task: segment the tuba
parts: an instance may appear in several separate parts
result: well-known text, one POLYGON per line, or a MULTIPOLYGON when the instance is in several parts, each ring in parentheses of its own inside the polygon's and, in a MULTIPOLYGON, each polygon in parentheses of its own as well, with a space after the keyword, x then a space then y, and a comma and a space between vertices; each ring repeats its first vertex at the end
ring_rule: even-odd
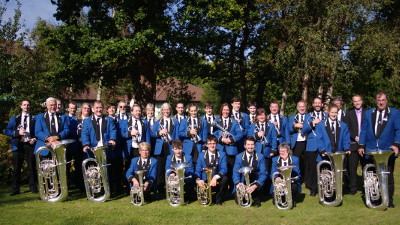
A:
POLYGON ((184 204, 184 179, 190 178, 193 176, 185 177, 185 169, 190 165, 187 163, 175 163, 171 166, 175 169, 170 169, 166 171, 165 175, 166 193, 166 198, 168 202, 171 206, 179 206, 184 204), (173 171, 177 172, 175 177, 168 177, 168 173, 173 171))
POLYGON ((338 152, 334 153, 329 153, 327 154, 331 161, 324 160, 318 163, 317 166, 318 190, 319 200, 321 204, 329 206, 336 206, 340 205, 343 199, 343 190, 342 192, 343 186, 342 182, 343 180, 343 171, 344 173, 343 164, 344 158, 346 157, 346 153, 342 152, 338 152), (321 166, 325 164, 328 165, 330 169, 321 166), (329 200, 334 197, 336 199, 329 200))
POLYGON ((42 200, 49 202, 54 202, 63 201, 67 198, 68 194, 68 190, 66 168, 66 164, 71 162, 66 162, 66 153, 67 145, 72 143, 76 140, 69 139, 60 141, 60 144, 49 146, 45 145, 45 146, 39 148, 36 153, 36 167, 38 174, 38 183, 39 195, 42 200), (40 152, 47 149, 50 153, 50 159, 46 158, 47 159, 40 160, 40 152))
POLYGON ((131 192, 130 190, 130 195, 131 203, 135 205, 136 206, 140 206, 144 204, 144 198, 143 181, 143 177, 144 173, 148 170, 140 170, 135 172, 137 174, 138 174, 139 183, 139 187, 132 185, 131 192))
POLYGON ((199 204, 205 207, 210 205, 212 202, 212 190, 210 185, 211 181, 212 169, 204 168, 202 169, 206 172, 207 182, 201 187, 197 186, 197 194, 199 204))
POLYGON ((100 146, 92 148, 91 149, 95 156, 95 158, 89 158, 84 160, 82 164, 82 169, 85 185, 88 200, 99 202, 103 202, 109 199, 110 195, 110 188, 108 182, 107 168, 105 167, 110 164, 106 164, 106 157, 108 146, 104 145, 105 146, 100 146))
POLYGON ((274 190, 274 197, 275 203, 278 209, 284 210, 291 209, 293 206, 293 202, 291 186, 292 180, 298 179, 298 177, 291 178, 292 169, 296 166, 281 166, 283 167, 278 167, 278 172, 275 172, 272 177, 273 186, 274 190), (279 177, 282 179, 277 179, 279 177))
POLYGON ((238 172, 243 174, 245 178, 245 185, 240 185, 242 186, 237 187, 236 192, 238 203, 241 207, 249 207, 251 206, 253 202, 251 194, 247 192, 248 188, 250 188, 250 182, 249 173, 251 173, 252 169, 251 167, 243 167, 239 169, 238 172))
POLYGON ((377 150, 378 151, 364 153, 374 158, 375 165, 371 164, 367 164, 363 169, 364 183, 365 192, 366 204, 369 208, 382 210, 386 209, 389 202, 388 181, 388 174, 390 173, 387 168, 388 161, 389 157, 393 154, 393 151, 389 151, 377 150))

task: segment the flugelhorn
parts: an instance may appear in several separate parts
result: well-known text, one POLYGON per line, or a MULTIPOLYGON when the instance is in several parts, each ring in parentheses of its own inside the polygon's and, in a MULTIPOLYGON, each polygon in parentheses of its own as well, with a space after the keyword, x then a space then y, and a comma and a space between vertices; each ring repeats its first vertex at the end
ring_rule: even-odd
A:
POLYGON ((90 149, 94 154, 95 158, 89 158, 84 160, 82 164, 82 169, 85 185, 88 200, 98 202, 103 202, 109 199, 110 195, 110 189, 108 181, 107 168, 110 164, 106 164, 106 157, 108 146, 104 145, 105 146, 99 146, 90 149))
POLYGON ((228 131, 221 126, 215 121, 213 121, 212 125, 216 127, 221 130, 220 137, 222 138, 226 138, 233 137, 233 135, 228 131))
POLYGON ((212 202, 212 196, 211 181, 212 177, 211 177, 213 169, 205 168, 202 169, 206 172, 207 182, 208 183, 203 183, 205 184, 201 187, 197 185, 197 194, 199 204, 205 207, 210 205, 212 202))
POLYGON ((175 169, 170 169, 166 171, 165 175, 166 193, 166 198, 168 202, 171 206, 179 206, 184 204, 184 179, 191 178, 193 177, 191 176, 185 177, 185 169, 190 165, 187 163, 175 163, 171 166, 175 169), (171 172, 176 172, 176 175, 173 177, 167 175, 171 172))
POLYGON ((251 173, 252 169, 251 167, 243 167, 239 169, 238 172, 243 174, 245 178, 245 184, 240 186, 236 188, 236 192, 238 204, 242 207, 249 207, 252 205, 253 201, 252 197, 250 193, 248 193, 248 189, 250 188, 250 181, 249 174, 251 173))
POLYGON ((364 168, 363 172, 366 204, 369 208, 381 210, 385 210, 389 202, 388 181, 388 174, 390 174, 387 168, 388 161, 389 157, 393 154, 393 151, 376 150, 378 151, 364 153, 368 155, 374 159, 375 164, 367 164, 364 168))
POLYGON ((138 176, 139 187, 132 185, 132 187, 130 193, 130 199, 132 204, 136 206, 140 206, 144 204, 144 190, 143 185, 144 187, 143 179, 144 173, 148 170, 140 170, 135 172, 138 176))
POLYGON ((71 162, 66 162, 66 153, 67 145, 72 143, 76 140, 70 139, 62 140, 59 144, 51 146, 46 145, 38 149, 36 153, 36 166, 38 174, 38 183, 39 195, 42 200, 50 202, 54 202, 63 201, 67 198, 68 194, 68 190, 66 168, 66 164, 71 162), (41 160, 40 152, 47 149, 50 153, 50 158, 45 158, 41 160))
POLYGON ((274 200, 276 205, 278 209, 284 210, 291 209, 293 206, 293 200, 291 186, 292 180, 295 180, 299 178, 297 177, 292 178, 291 175, 292 171, 295 166, 291 165, 292 166, 287 166, 277 167, 278 171, 273 174, 272 179, 274 191, 274 200))
POLYGON ((346 157, 346 153, 342 152, 337 152, 333 153, 327 153, 327 154, 331 161, 324 160, 318 163, 317 166, 318 189, 319 201, 321 204, 329 206, 336 206, 340 205, 343 199, 343 191, 342 193, 343 185, 343 171, 344 173, 343 164, 344 158, 346 157), (331 199, 334 197, 333 201, 331 199))

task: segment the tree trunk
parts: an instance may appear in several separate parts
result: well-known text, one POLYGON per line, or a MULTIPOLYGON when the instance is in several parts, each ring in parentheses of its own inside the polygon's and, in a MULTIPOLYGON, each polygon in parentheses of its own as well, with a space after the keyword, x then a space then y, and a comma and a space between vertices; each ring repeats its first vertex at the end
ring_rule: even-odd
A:
POLYGON ((96 100, 101 101, 102 87, 102 83, 103 77, 102 75, 99 79, 98 88, 96 100))
POLYGON ((310 77, 308 70, 308 61, 306 61, 304 67, 304 73, 305 73, 303 78, 302 87, 303 88, 302 93, 302 101, 303 99, 306 103, 308 99, 308 89, 309 75, 310 77))
POLYGON ((239 61, 238 59, 239 69, 240 87, 241 97, 242 109, 245 109, 247 106, 247 101, 246 82, 246 78, 245 55, 245 51, 250 33, 249 29, 247 25, 243 28, 243 39, 240 45, 239 50, 240 50, 239 55, 239 61))
POLYGON ((155 103, 156 81, 156 61, 157 57, 151 52, 146 52, 139 58, 138 63, 139 74, 140 78, 137 90, 135 95, 135 99, 137 103, 143 108, 149 103, 155 103))
POLYGON ((281 104, 280 113, 282 115, 284 115, 285 111, 285 109, 287 102, 287 93, 288 79, 284 79, 284 83, 282 95, 282 100, 281 104))

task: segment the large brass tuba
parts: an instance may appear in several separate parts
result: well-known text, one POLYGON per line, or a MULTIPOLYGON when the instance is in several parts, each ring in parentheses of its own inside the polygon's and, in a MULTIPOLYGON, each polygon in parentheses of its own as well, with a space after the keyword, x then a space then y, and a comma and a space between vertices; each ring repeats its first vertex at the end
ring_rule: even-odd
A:
POLYGON ((170 169, 166 171, 165 175, 166 193, 166 198, 168 202, 171 206, 179 206, 184 204, 184 179, 190 178, 193 176, 185 177, 185 169, 190 165, 187 163, 176 163, 171 166, 175 169, 170 169), (173 177, 169 176, 168 178, 168 173, 173 171, 177 174, 173 177))
POLYGON ((389 202, 388 183, 388 174, 390 173, 387 169, 388 159, 393 153, 393 151, 389 151, 377 150, 379 151, 364 153, 372 157, 375 162, 375 165, 371 164, 367 164, 364 168, 363 172, 366 203, 366 205, 370 208, 381 210, 385 210, 389 202))
POLYGON ((197 193, 198 201, 201 205, 205 207, 211 204, 212 202, 212 190, 210 185, 211 181, 212 169, 204 168, 202 169, 206 172, 207 182, 201 187, 197 186, 197 193))
POLYGON ((71 162, 66 162, 66 151, 67 145, 72 143, 76 140, 69 139, 60 141, 60 144, 49 146, 45 145, 45 146, 39 148, 36 153, 36 164, 38 175, 38 183, 39 195, 42 200, 50 202, 54 202, 63 201, 67 198, 68 194, 68 190, 66 168, 66 164, 71 162), (47 149, 50 153, 50 158, 46 158, 40 161, 40 152, 47 149))
POLYGON ((293 179, 297 179, 299 177, 291 178, 292 169, 296 166, 283 166, 281 167, 277 167, 278 171, 273 174, 272 179, 274 191, 274 197, 275 203, 278 209, 287 210, 287 209, 291 209, 293 206, 293 200, 292 196, 291 183, 293 179), (277 179, 278 177, 282 179, 277 179))
POLYGON ((148 170, 140 170, 135 172, 138 176, 139 182, 139 187, 132 185, 131 192, 130 190, 130 195, 131 203, 135 205, 136 206, 140 206, 144 204, 144 200, 143 177, 144 173, 148 170))
POLYGON ((85 185, 88 200, 99 202, 103 202, 109 199, 110 195, 110 189, 108 181, 107 169, 106 166, 110 165, 106 163, 106 157, 108 146, 107 145, 103 146, 99 146, 90 149, 94 154, 95 158, 89 158, 84 160, 82 164, 82 169, 85 185))
POLYGON ((249 207, 252 205, 253 201, 251 194, 246 191, 250 188, 250 182, 249 173, 251 173, 252 169, 251 167, 243 167, 239 169, 238 172, 243 174, 245 178, 245 184, 240 186, 236 188, 236 192, 238 203, 241 207, 249 207))
POLYGON ((346 153, 342 152, 338 152, 334 153, 327 153, 327 154, 331 161, 324 160, 318 163, 317 167, 318 189, 319 201, 321 204, 329 206, 336 206, 340 205, 343 199, 343 172, 346 170, 343 170, 343 163, 345 156, 346 158, 346 153), (329 169, 326 167, 322 167, 322 165, 328 165, 329 169), (333 198, 335 196, 334 200, 329 200, 333 198))

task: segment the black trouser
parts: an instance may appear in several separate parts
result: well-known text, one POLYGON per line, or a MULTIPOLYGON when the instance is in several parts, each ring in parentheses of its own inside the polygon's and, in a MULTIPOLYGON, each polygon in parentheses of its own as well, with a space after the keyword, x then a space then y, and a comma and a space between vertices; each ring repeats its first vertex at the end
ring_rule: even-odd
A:
POLYGON ((307 151, 305 154, 306 163, 305 174, 306 175, 305 180, 306 188, 311 189, 309 190, 317 192, 317 170, 316 166, 317 164, 316 160, 318 156, 318 151, 311 152, 307 151))
POLYGON ((346 156, 346 160, 345 167, 346 171, 345 172, 345 176, 349 186, 349 191, 352 192, 357 192, 358 189, 357 184, 357 169, 360 156, 358 152, 358 145, 356 144, 352 144, 350 150, 351 150, 351 154, 346 156))
POLYGON ((227 172, 226 176, 227 176, 229 188, 230 192, 232 192, 234 186, 232 177, 233 175, 233 169, 235 162, 236 155, 229 155, 227 154, 224 145, 224 151, 226 154, 227 166, 227 172))
MULTIPOLYGON (((261 189, 256 188, 251 194, 251 196, 254 202, 260 202, 259 197, 261 193, 261 189)), ((249 175, 251 176, 249 178, 250 184, 256 180, 257 177, 258 179, 258 175, 254 176, 249 175)), ((236 194, 237 189, 234 193, 234 198, 236 203, 238 204, 237 193, 236 194)), ((245 183, 244 185, 246 185, 245 183)))
POLYGON ((122 183, 123 163, 123 158, 121 157, 115 157, 117 158, 113 158, 107 159, 107 164, 112 164, 107 167, 108 171, 108 175, 110 184, 110 190, 113 191, 119 192, 122 191, 122 183))
POLYGON ((301 177, 305 177, 305 161, 304 159, 306 151, 306 141, 297 141, 293 149, 293 155, 299 158, 300 164, 300 169, 301 177))
POLYGON ((37 179, 36 164, 35 155, 33 154, 34 150, 34 147, 28 143, 20 143, 17 150, 13 151, 13 166, 14 168, 12 182, 12 192, 18 192, 20 191, 21 171, 24 159, 26 160, 28 166, 29 176, 29 183, 30 191, 37 191, 37 179))
POLYGON ((164 142, 162 148, 160 155, 155 155, 155 159, 156 158, 158 162, 157 167, 157 187, 159 191, 160 192, 165 190, 165 168, 166 160, 170 152, 168 142, 164 142))
POLYGON ((198 156, 199 154, 197 146, 197 144, 193 142, 192 152, 191 152, 193 167, 196 168, 198 156))
POLYGON ((222 202, 223 195, 224 195, 227 189, 228 182, 228 178, 226 174, 219 179, 218 180, 218 184, 214 187, 212 187, 212 192, 216 192, 216 197, 214 198, 217 200, 213 202, 222 202))
MULTIPOLYGON (((82 148, 83 150, 81 143, 79 143, 79 146, 74 153, 70 153, 66 155, 67 159, 67 162, 70 162, 73 158, 74 160, 74 165, 75 171, 74 180, 76 187, 77 188, 84 192, 85 190, 84 182, 83 178, 82 167, 82 163, 84 154, 82 148)), ((71 172, 70 174, 71 163, 67 163, 66 167, 68 179, 68 184, 70 180, 71 172)))
POLYGON ((265 161, 266 169, 268 173, 267 179, 266 179, 264 184, 263 186, 263 190, 264 194, 268 195, 270 194, 270 190, 272 182, 270 177, 269 175, 271 174, 272 158, 265 158, 265 161))
MULTIPOLYGON (((134 158, 140 156, 139 153, 139 149, 137 148, 130 147, 130 151, 129 156, 125 157, 124 159, 124 163, 125 169, 124 167, 123 171, 124 176, 130 167, 132 158, 134 158)), ((123 182, 126 187, 129 192, 130 190, 130 186, 124 178, 123 181, 123 182)))

